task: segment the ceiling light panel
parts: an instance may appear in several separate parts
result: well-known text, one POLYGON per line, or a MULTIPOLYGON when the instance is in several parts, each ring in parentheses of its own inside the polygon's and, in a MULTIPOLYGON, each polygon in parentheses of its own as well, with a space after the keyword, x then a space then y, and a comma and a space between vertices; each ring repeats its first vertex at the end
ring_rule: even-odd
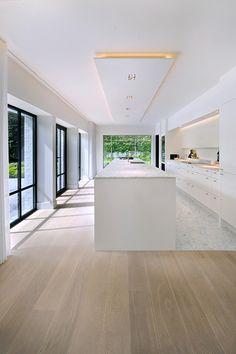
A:
POLYGON ((117 58, 113 57, 109 58, 103 57, 94 59, 107 102, 109 106, 113 121, 117 123, 126 124, 128 119, 128 123, 132 124, 136 124, 140 122, 158 90, 171 67, 175 59, 173 58, 161 58, 149 57, 119 57, 117 58), (127 106, 127 101, 129 101, 129 105, 133 104, 131 107, 127 106), (132 86, 132 94, 126 93, 131 91, 132 86), (129 111, 129 117, 126 116, 129 111), (134 96, 136 100, 132 100, 134 96))

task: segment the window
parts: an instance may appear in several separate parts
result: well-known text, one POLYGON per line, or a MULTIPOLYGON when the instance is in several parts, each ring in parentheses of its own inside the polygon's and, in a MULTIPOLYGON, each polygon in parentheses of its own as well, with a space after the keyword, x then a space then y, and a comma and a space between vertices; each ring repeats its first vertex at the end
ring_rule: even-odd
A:
POLYGON ((8 139, 9 151, 9 193, 10 215, 10 225, 11 227, 36 210, 36 117, 32 114, 9 105, 8 110, 8 127, 9 135, 8 139))
POLYGON ((57 124, 56 127, 56 190, 58 196, 66 190, 67 181, 66 178, 67 168, 66 149, 67 139, 66 128, 62 126, 57 124))
POLYGON ((81 179, 81 133, 79 133, 78 136, 78 143, 79 147, 78 145, 79 151, 79 159, 78 164, 79 164, 78 168, 79 166, 79 182, 81 179))
POLYGON ((150 135, 103 135, 103 163, 104 167, 111 162, 114 158, 127 158, 134 157, 139 158, 149 164, 151 163, 151 145, 152 140, 150 135))
POLYGON ((165 136, 162 136, 161 139, 161 160, 162 158, 161 168, 164 172, 165 170, 165 136))

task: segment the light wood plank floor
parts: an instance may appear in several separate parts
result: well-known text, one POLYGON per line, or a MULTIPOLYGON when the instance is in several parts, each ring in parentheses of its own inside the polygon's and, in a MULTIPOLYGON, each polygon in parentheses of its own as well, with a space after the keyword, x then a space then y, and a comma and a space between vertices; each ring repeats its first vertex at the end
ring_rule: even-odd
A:
POLYGON ((91 183, 78 192, 68 191, 59 199, 59 209, 52 211, 38 211, 13 230, 26 237, 5 264, 0 267, 0 353, 35 354, 39 353, 58 354, 114 354, 191 353, 208 354, 227 353, 236 354, 236 252, 95 252, 93 246, 93 187, 91 183))

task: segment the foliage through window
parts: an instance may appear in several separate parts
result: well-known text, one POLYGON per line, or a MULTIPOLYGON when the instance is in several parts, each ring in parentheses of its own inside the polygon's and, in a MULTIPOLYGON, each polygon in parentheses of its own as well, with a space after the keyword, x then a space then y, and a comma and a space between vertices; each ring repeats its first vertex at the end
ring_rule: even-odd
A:
POLYGON ((114 159, 121 158, 131 158, 129 157, 139 158, 149 164, 151 163, 151 144, 152 140, 150 135, 103 135, 103 162, 104 168, 108 164, 114 159))

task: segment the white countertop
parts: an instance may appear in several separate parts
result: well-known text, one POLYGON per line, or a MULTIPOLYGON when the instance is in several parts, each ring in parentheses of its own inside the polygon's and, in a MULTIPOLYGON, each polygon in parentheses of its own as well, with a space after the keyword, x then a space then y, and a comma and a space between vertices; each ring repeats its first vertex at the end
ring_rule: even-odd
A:
POLYGON ((185 164, 185 165, 189 165, 202 168, 205 169, 214 170, 218 171, 220 169, 220 165, 216 165, 206 164, 195 162, 186 162, 186 160, 180 159, 176 159, 174 160, 168 160, 171 162, 175 162, 185 164))
POLYGON ((136 159, 134 160, 114 160, 101 171, 95 178, 151 178, 175 178, 175 177, 157 168, 150 165, 144 164, 136 164, 131 162, 137 162, 141 160, 136 159))

